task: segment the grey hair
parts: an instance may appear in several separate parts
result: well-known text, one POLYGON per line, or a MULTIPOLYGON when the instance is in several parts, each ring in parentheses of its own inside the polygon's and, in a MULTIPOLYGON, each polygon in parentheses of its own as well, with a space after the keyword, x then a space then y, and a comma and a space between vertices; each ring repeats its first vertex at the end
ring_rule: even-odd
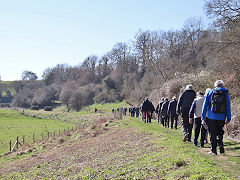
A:
POLYGON ((205 91, 205 94, 206 96, 211 89, 209 88, 208 87, 205 91))
POLYGON ((172 100, 176 100, 177 99, 175 95, 174 97, 173 95, 172 100))
POLYGON ((186 86, 186 90, 192 90, 193 88, 194 87, 190 84, 186 86))
POLYGON ((214 84, 215 87, 223 87, 224 86, 224 82, 221 80, 217 80, 214 84))
POLYGON ((199 97, 203 96, 203 93, 200 91, 195 94, 199 97))

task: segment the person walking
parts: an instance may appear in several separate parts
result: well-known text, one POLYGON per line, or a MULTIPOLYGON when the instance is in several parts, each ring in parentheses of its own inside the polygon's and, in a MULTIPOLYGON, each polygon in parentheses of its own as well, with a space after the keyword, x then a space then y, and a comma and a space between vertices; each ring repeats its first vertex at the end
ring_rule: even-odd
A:
POLYGON ((139 117, 139 113, 140 109, 137 105, 136 109, 135 107, 136 117, 139 117))
POLYGON ((189 114, 189 123, 192 124, 193 124, 193 118, 194 120, 194 145, 197 146, 198 144, 198 138, 201 130, 200 147, 204 147, 204 142, 206 134, 207 129, 204 128, 201 122, 202 122, 201 119, 202 108, 204 100, 204 96, 202 92, 197 92, 197 96, 194 100, 191 107, 189 114))
POLYGON ((177 98, 174 96, 170 102, 168 108, 168 114, 171 121, 171 129, 173 129, 173 124, 174 126, 174 128, 177 129, 177 125, 178 117, 176 109, 177 107, 177 98))
POLYGON ((143 118, 145 123, 149 123, 151 122, 150 117, 150 113, 153 111, 155 111, 154 107, 152 103, 148 98, 147 96, 145 99, 145 100, 142 105, 143 118))
POLYGON ((191 142, 192 129, 193 125, 189 123, 189 113, 192 103, 196 96, 196 92, 193 89, 192 85, 188 85, 187 84, 186 89, 179 97, 178 103, 177 106, 177 111, 179 116, 181 113, 182 121, 183 122, 181 122, 183 134, 184 134, 183 141, 186 142, 186 141, 191 142))
POLYGON ((217 155, 217 144, 219 147, 220 153, 225 153, 223 142, 223 136, 224 132, 223 128, 225 124, 227 125, 231 120, 231 115, 230 100, 228 92, 228 90, 224 88, 224 82, 221 80, 217 80, 214 84, 215 88, 210 90, 206 96, 204 100, 201 118, 202 118, 202 121, 206 122, 209 131, 211 146, 211 151, 208 153, 217 155), (207 112, 208 116, 206 117, 207 112))
POLYGON ((156 108, 157 122, 162 124, 163 125, 161 113, 161 109, 162 105, 164 102, 164 97, 162 97, 160 101, 159 102, 159 103, 156 108))
MULTIPOLYGON (((205 141, 203 142, 208 143, 208 136, 209 132, 208 134, 208 129, 207 129, 205 137, 205 141)), ((212 88, 208 88, 205 90, 205 94, 204 97, 206 97, 206 96, 211 89, 212 88)), ((206 119, 208 117, 206 112, 206 119)))
POLYGON ((164 103, 162 105, 161 109, 161 113, 163 124, 165 128, 168 127, 169 129, 169 122, 168 109, 169 103, 168 98, 165 98, 164 103))

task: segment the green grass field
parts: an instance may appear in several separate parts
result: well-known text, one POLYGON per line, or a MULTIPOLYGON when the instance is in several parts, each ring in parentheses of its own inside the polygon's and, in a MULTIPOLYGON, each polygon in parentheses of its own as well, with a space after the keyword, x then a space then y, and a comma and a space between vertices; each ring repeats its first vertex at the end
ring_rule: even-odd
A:
POLYGON ((67 129, 72 127, 73 125, 72 123, 62 122, 57 120, 47 119, 40 119, 29 117, 22 115, 17 111, 10 110, 6 109, 0 109, 0 155, 9 151, 9 143, 10 139, 13 143, 16 141, 16 138, 18 135, 21 140, 24 134, 26 143, 33 143, 33 132, 36 139, 36 140, 41 139, 41 133, 43 133, 45 137, 47 136, 47 132, 53 133, 54 131, 59 132, 59 130, 63 131, 63 129, 67 129))
POLYGON ((67 108, 64 106, 58 108, 53 111, 47 112, 42 110, 36 111, 28 110, 24 110, 25 114, 40 116, 44 119, 34 118, 22 115, 17 111, 10 110, 6 109, 0 109, 0 155, 9 151, 9 141, 15 142, 18 135, 21 140, 24 134, 26 142, 31 143, 33 142, 33 132, 36 140, 42 139, 41 134, 42 132, 46 138, 48 130, 51 134, 55 131, 57 135, 60 129, 61 133, 65 129, 71 128, 74 126, 79 125, 85 122, 89 121, 99 114, 105 113, 106 114, 111 112, 111 108, 124 107, 128 105, 124 102, 120 102, 113 104, 95 104, 87 107, 78 112, 72 109, 70 113, 66 113, 67 108), (99 113, 93 114, 95 107, 97 108, 99 113))

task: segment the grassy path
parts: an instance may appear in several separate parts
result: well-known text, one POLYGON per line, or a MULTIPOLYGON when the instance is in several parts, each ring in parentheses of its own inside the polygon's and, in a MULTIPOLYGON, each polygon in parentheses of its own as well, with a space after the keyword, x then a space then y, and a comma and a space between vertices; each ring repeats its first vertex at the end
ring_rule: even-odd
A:
MULTIPOLYGON (((36 145, 36 151, 17 158, 13 155, 4 164, 0 169, 0 178, 7 179, 23 179, 21 178, 30 179, 94 179, 193 179, 240 179, 240 144, 226 140, 224 140, 226 151, 224 155, 211 156, 207 154, 210 146, 206 144, 206 148, 202 148, 196 147, 189 143, 182 142, 182 134, 180 129, 176 130, 166 129, 158 125, 155 121, 150 124, 143 123, 140 118, 132 118, 128 116, 121 120, 116 120, 103 118, 103 113, 98 113, 98 118, 82 131, 71 135, 63 140, 57 139, 44 143, 36 145)), ((104 107, 109 113, 110 106, 104 107)), ((103 106, 97 106, 100 111, 103 106)), ((94 107, 88 107, 91 111, 94 107)))
POLYGON ((192 143, 186 143, 182 142, 182 134, 180 129, 176 130, 166 129, 161 127, 156 123, 149 124, 145 124, 140 121, 135 119, 131 119, 128 123, 128 126, 132 126, 137 128, 141 131, 156 134, 160 134, 162 135, 160 140, 154 140, 157 146, 165 147, 159 152, 156 152, 151 155, 152 162, 157 159, 159 160, 158 162, 161 167, 161 178, 174 179, 190 178, 191 179, 240 179, 240 144, 225 140, 224 141, 226 152, 224 155, 211 156, 206 153, 210 150, 210 145, 206 143, 206 148, 201 148, 193 146, 192 143))

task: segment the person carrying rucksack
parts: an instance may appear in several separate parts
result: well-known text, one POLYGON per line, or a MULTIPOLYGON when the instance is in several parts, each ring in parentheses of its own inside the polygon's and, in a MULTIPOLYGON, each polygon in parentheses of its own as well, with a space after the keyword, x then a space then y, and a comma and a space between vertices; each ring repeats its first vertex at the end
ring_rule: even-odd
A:
POLYGON ((223 144, 223 136, 224 132, 223 128, 225 124, 227 125, 231 120, 231 114, 230 101, 229 97, 228 90, 224 88, 224 82, 221 80, 217 80, 214 84, 215 88, 210 90, 204 100, 201 118, 203 122, 204 120, 207 124, 210 136, 211 146, 211 151, 208 153, 217 155, 217 145, 219 146, 220 152, 221 153, 225 153, 224 147, 223 144), (206 117, 207 112, 208 113, 208 117, 206 119, 206 117))

